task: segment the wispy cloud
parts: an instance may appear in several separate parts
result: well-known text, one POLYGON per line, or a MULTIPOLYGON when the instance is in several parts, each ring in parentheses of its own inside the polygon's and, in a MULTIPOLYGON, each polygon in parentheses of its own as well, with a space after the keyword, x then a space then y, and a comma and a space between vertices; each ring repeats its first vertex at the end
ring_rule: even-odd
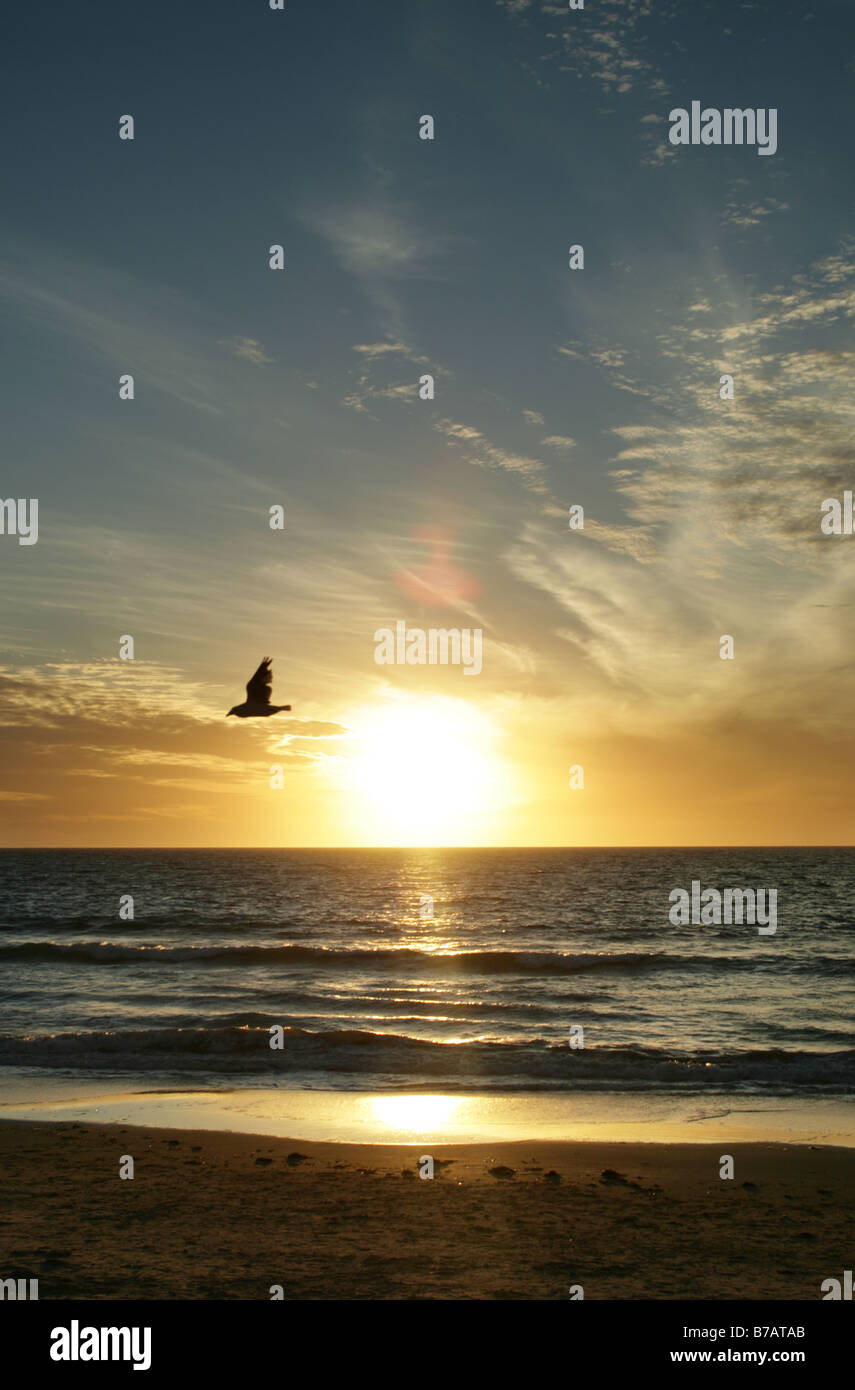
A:
MULTIPOLYGON (((369 414, 369 403, 382 400, 415 402, 419 395, 419 378, 430 365, 427 359, 400 340, 354 345, 353 351, 359 355, 359 366, 355 384, 341 402, 346 407, 365 414, 369 414), (408 382, 399 380, 401 372, 409 368, 411 378, 408 382)), ((431 375, 438 376, 438 369, 433 365, 431 375)))
POLYGON ((219 340, 221 345, 226 347, 236 356, 244 359, 256 365, 260 365, 272 362, 272 358, 267 356, 258 340, 246 337, 236 336, 231 339, 219 340))
POLYGON ((662 0, 655 5, 649 0, 601 0, 578 11, 547 3, 534 8, 525 0, 497 0, 497 4, 507 13, 510 20, 537 27, 541 48, 540 61, 555 67, 559 72, 570 72, 595 82, 606 96, 623 95, 640 86, 646 96, 666 96, 669 89, 651 53, 646 21, 671 17, 675 13, 674 0, 662 0))
POLYGON ((142 283, 129 272, 117 272, 62 252, 54 245, 21 247, 6 238, 0 263, 0 301, 5 301, 4 315, 19 314, 50 336, 67 339, 102 376, 106 368, 117 378, 121 369, 133 374, 139 387, 144 384, 195 409, 217 414, 220 410, 218 383, 212 370, 205 336, 210 327, 208 315, 195 303, 168 287, 142 283))
POLYGON ((631 690, 638 721, 713 717, 750 698, 771 715, 797 720, 804 715, 804 694, 814 681, 823 689, 822 711, 811 715, 833 728, 845 723, 853 692, 853 675, 840 656, 841 633, 855 607, 855 577, 841 540, 820 535, 820 502, 850 486, 855 457, 852 435, 855 358, 844 333, 855 315, 855 250, 848 246, 822 259, 793 283, 758 296, 749 313, 696 285, 687 312, 656 335, 658 351, 628 363, 627 352, 565 350, 592 359, 635 398, 642 418, 611 426, 619 445, 610 474, 627 520, 607 523, 586 517, 584 531, 567 536, 530 519, 507 556, 515 574, 553 599, 573 622, 552 625, 584 658, 585 679, 603 683, 605 705, 614 716, 631 690), (731 664, 718 660, 717 639, 725 632, 737 636, 739 683, 730 681, 731 664), (719 376, 734 376, 736 400, 720 399, 719 376), (687 686, 693 702, 679 713, 687 686))
POLYGON ((561 451, 567 451, 576 447, 576 441, 568 436, 551 435, 546 437, 541 440, 541 444, 554 450, 561 451))
POLYGON ((445 437, 451 446, 462 448, 469 463, 475 466, 499 470, 517 475, 529 491, 545 495, 549 493, 544 476, 546 471, 544 463, 535 458, 517 454, 491 442, 476 428, 446 419, 435 422, 434 428, 445 437))

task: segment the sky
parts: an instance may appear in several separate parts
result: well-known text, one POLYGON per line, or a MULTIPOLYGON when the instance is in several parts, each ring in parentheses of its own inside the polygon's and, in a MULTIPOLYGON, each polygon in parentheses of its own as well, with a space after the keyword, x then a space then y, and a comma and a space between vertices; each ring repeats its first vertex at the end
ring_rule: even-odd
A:
POLYGON ((38 499, 38 542, 0 534, 0 844, 10 846, 167 846, 851 844, 851 790, 855 537, 822 533, 822 502, 853 488, 855 248, 851 146, 855 16, 850 0, 719 4, 709 0, 587 0, 582 10, 531 0, 388 0, 124 6, 20 10, 3 59, 4 205, 0 238, 2 498, 38 499), (670 111, 707 106, 777 110, 777 149, 670 144, 670 111), (413 628, 481 631, 482 666, 376 663, 376 632, 413 628), (273 699, 293 712, 254 722, 225 717, 263 656, 273 657, 273 699), (122 116, 134 116, 134 140, 118 138, 122 116), (122 375, 134 376, 134 399, 119 399, 122 375), (584 267, 570 269, 569 246, 584 247, 584 267), (284 270, 269 267, 273 245, 284 247, 284 270))

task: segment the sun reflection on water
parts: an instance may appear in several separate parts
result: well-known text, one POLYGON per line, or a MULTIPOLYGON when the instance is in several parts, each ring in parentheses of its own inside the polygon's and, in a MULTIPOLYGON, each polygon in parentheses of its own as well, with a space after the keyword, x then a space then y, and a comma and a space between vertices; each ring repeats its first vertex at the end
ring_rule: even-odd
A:
POLYGON ((466 1102, 465 1098, 428 1094, 422 1095, 382 1096, 368 1098, 367 1106, 371 1120, 397 1132, 407 1132, 417 1134, 439 1133, 451 1127, 466 1102))

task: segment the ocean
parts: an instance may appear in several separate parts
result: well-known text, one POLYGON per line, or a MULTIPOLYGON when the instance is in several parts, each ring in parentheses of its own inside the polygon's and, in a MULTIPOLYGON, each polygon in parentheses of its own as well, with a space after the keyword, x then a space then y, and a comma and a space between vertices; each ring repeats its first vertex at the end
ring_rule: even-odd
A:
POLYGON ((855 1089, 852 966, 855 941, 855 850, 763 849, 498 849, 155 851, 0 851, 0 1091, 26 1079, 35 1095, 41 1081, 118 1081, 124 1086, 275 1088, 375 1092, 423 1089, 483 1093, 583 1092, 844 1097, 855 1089), (670 894, 697 881, 706 888, 776 889, 777 930, 763 935, 754 924, 672 926, 670 894), (133 920, 120 919, 120 901, 133 898, 133 920), (271 1048, 271 1028, 279 1026, 281 1047, 271 1048))

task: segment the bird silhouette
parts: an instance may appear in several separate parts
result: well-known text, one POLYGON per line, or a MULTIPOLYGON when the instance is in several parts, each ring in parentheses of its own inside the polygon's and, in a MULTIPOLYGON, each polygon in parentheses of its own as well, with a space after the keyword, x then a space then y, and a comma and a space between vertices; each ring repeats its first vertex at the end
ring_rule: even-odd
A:
POLYGON ((228 712, 227 717, 233 715, 240 718, 267 717, 276 713, 291 710, 291 705, 276 706, 271 704, 272 678, 270 658, 264 658, 246 686, 247 699, 243 704, 232 707, 228 712))

